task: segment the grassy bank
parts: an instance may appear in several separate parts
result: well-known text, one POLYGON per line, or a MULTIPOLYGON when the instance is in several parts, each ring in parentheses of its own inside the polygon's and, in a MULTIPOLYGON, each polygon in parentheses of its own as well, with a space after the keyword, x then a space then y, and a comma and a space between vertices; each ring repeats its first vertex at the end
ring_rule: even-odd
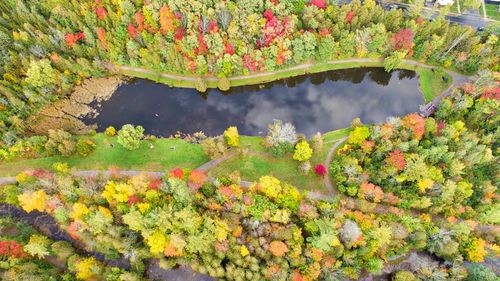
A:
POLYGON ((499 9, 499 5, 491 4, 486 4, 486 11, 488 18, 500 21, 500 13, 498 9, 499 9))
POLYGON ((425 102, 429 102, 433 100, 438 96, 452 84, 453 78, 449 74, 445 73, 443 75, 447 81, 443 81, 442 76, 438 74, 430 69, 424 68, 418 68, 417 73, 419 74, 419 78, 420 88, 422 92, 425 102))
POLYGON ((91 138, 97 146, 95 151, 90 155, 86 157, 74 156, 70 157, 54 156, 34 159, 20 160, 0 164, 0 176, 13 176, 23 170, 31 168, 51 168, 54 163, 59 162, 64 162, 78 170, 106 169, 110 167, 117 167, 123 169, 135 169, 147 171, 165 171, 176 167, 192 169, 198 167, 209 160, 204 154, 201 145, 191 144, 183 140, 175 139, 159 139, 155 142, 143 141, 138 149, 133 151, 127 150, 117 143, 117 137, 108 138, 103 134, 98 134, 91 138), (151 144, 155 148, 149 148, 151 144))
MULTIPOLYGON (((210 172, 215 176, 227 176, 228 174, 235 173, 239 174, 242 180, 251 181, 257 181, 261 176, 268 175, 272 175, 285 182, 287 182, 303 190, 307 190, 325 192, 327 191, 324 185, 323 178, 316 175, 313 170, 309 174, 305 175, 299 172, 299 162, 294 160, 291 154, 281 157, 273 157, 266 153, 262 153, 264 149, 262 145, 262 138, 258 137, 246 137, 242 139, 242 148, 251 145, 250 149, 261 153, 248 153, 239 157, 235 157, 211 169, 210 172)), ((330 149, 335 141, 347 135, 351 129, 347 128, 323 134, 324 143, 323 150, 314 152, 313 157, 309 160, 313 167, 317 164, 323 164, 330 149)))

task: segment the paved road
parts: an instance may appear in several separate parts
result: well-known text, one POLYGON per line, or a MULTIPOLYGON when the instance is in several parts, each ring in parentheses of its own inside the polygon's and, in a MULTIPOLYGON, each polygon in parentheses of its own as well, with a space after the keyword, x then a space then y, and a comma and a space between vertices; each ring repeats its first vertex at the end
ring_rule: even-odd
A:
MULTIPOLYGON (((490 23, 498 21, 488 19, 483 17, 479 14, 473 14, 465 12, 461 14, 450 13, 444 17, 452 23, 456 23, 460 25, 467 25, 477 29, 481 27, 484 27, 490 23)), ((430 19, 435 18, 439 13, 437 10, 425 7, 423 13, 430 19)), ((390 3, 390 5, 386 4, 384 6, 384 10, 391 10, 391 5, 395 5, 401 8, 408 8, 412 6, 404 3, 390 3)), ((377 3, 381 4, 378 0, 377 3)))

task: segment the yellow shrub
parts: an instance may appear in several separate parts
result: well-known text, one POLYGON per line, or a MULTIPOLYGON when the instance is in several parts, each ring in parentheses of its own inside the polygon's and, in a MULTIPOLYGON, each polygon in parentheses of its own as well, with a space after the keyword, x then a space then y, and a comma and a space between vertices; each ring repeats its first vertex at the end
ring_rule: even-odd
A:
POLYGON ((97 277, 100 272, 100 267, 97 261, 92 257, 88 257, 90 258, 84 258, 79 261, 75 263, 75 267, 76 275, 77 279, 84 280, 89 280, 93 278, 97 277))
POLYGON ((487 253, 485 247, 486 243, 483 239, 479 238, 474 238, 470 244, 466 249, 467 256, 467 260, 468 260, 472 262, 483 262, 485 257, 487 253))
POLYGON ((281 194, 282 188, 280 185, 280 181, 277 179, 271 176, 264 176, 259 179, 259 191, 263 192, 266 196, 270 198, 275 199, 281 194))
POLYGON ((29 181, 31 177, 30 176, 28 173, 23 171, 24 172, 20 172, 16 177, 17 182, 21 184, 22 183, 29 181))
POLYGON ((75 203, 73 206, 73 210, 71 213, 70 217, 74 220, 78 220, 90 212, 90 211, 85 204, 79 203, 75 203))
POLYGON ((295 150, 293 157, 293 159, 301 162, 304 161, 306 161, 311 158, 313 150, 312 152, 312 150, 307 142, 308 141, 301 141, 296 145, 295 150))
POLYGON ((46 194, 43 190, 39 190, 35 192, 26 192, 18 196, 19 204, 21 205, 22 209, 26 211, 26 212, 30 212, 34 210, 39 210, 37 211, 43 212, 45 209, 47 198, 46 194))
POLYGON ((249 255, 249 251, 245 245, 242 245, 240 248, 240 254, 244 257, 249 255))
POLYGON ((236 147, 239 146, 239 134, 237 128, 238 127, 232 126, 225 130, 224 132, 224 136, 227 143, 230 146, 236 147))
POLYGON ((167 241, 165 236, 163 232, 157 231, 154 232, 154 233, 147 238, 147 243, 150 248, 150 252, 153 254, 163 253, 164 250, 167 244, 167 241))

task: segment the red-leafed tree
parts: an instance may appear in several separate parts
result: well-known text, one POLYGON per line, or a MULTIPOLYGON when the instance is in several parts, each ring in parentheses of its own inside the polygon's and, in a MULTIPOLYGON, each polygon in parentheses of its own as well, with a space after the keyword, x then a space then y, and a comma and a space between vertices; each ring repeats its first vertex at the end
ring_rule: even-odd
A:
POLYGON ((350 10, 352 11, 349 11, 345 18, 345 20, 347 23, 351 23, 353 18, 355 15, 354 11, 350 10))
POLYGON ((402 29, 400 30, 392 36, 392 41, 393 45, 396 50, 409 50, 412 48, 414 35, 411 29, 405 28, 407 29, 402 29))
POLYGON ((85 38, 85 36, 83 32, 77 32, 79 33, 71 34, 66 34, 65 36, 65 40, 66 44, 69 48, 73 48, 74 44, 75 44, 80 40, 84 40, 85 38))
POLYGON ((98 19, 101 20, 105 19, 107 14, 107 12, 105 8, 101 6, 99 7, 97 7, 95 11, 98 19))
POLYGON ((137 28, 135 27, 133 23, 130 23, 127 28, 128 34, 130 38, 136 38, 138 34, 137 28))
POLYGON ((320 9, 325 9, 326 7, 326 0, 311 0, 311 3, 310 4, 315 6, 319 8, 320 9))
POLYGON ((106 32, 104 28, 98 28, 97 31, 98 38, 101 46, 102 48, 107 49, 106 38, 106 32))
POLYGON ((203 55, 208 53, 208 46, 206 41, 203 35, 204 34, 200 34, 202 33, 198 34, 198 46, 195 50, 195 53, 198 55, 203 55))
POLYGON ((224 49, 224 53, 231 55, 234 55, 235 51, 234 53, 234 49, 232 45, 228 43, 226 45, 225 43, 224 49))
POLYGON ((24 245, 20 244, 13 240, 3 240, 5 241, 0 241, 0 259, 5 258, 13 257, 14 258, 20 258, 29 256, 24 252, 24 245))
POLYGON ((406 164, 405 157, 404 159, 404 154, 399 150, 395 150, 391 152, 390 152, 388 156, 385 160, 387 164, 391 166, 396 168, 399 171, 403 170, 405 168, 406 164))
POLYGON ((141 32, 143 31, 145 27, 144 22, 144 18, 143 14, 139 11, 135 13, 135 20, 139 31, 141 32))
POLYGON ((406 115, 402 120, 403 125, 411 129, 414 137, 415 139, 420 140, 423 136, 425 132, 425 119, 417 113, 406 115))

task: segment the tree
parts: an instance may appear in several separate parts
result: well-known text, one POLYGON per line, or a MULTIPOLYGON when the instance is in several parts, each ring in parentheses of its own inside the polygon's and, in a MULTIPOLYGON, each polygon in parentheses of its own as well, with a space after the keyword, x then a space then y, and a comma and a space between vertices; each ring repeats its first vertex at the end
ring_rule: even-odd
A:
POLYGON ((228 145, 231 146, 235 147, 239 146, 239 134, 237 128, 238 127, 232 126, 225 130, 224 132, 224 136, 228 145))
POLYGON ((222 91, 228 91, 230 88, 230 82, 228 78, 227 77, 223 77, 219 79, 218 84, 218 88, 222 91))
POLYGON ((401 51, 394 51, 390 56, 385 58, 384 61, 384 67, 385 71, 389 72, 396 68, 400 66, 403 61, 403 59, 405 56, 405 52, 401 51))
POLYGON ((395 50, 404 50, 408 51, 412 48, 414 35, 411 29, 407 28, 400 30, 392 36, 392 42, 395 50))
POLYGON ((59 154, 65 156, 69 156, 75 153, 76 147, 75 142, 73 136, 69 133, 61 129, 56 130, 49 130, 48 133, 49 134, 47 143, 45 144, 45 148, 49 153, 54 155, 59 154))
POLYGON ((312 150, 309 145, 307 141, 306 142, 305 140, 300 142, 296 145, 295 150, 293 157, 293 159, 301 162, 306 161, 312 156, 312 150))
POLYGON ((38 61, 31 61, 29 67, 27 71, 27 77, 25 80, 25 82, 37 88, 52 87, 55 85, 57 72, 53 69, 49 60, 47 59, 43 59, 38 61))
POLYGON ((143 138, 144 128, 141 126, 136 126, 134 129, 134 125, 127 124, 122 127, 118 133, 118 143, 128 150, 133 150, 138 148, 140 144, 141 139, 143 138))

